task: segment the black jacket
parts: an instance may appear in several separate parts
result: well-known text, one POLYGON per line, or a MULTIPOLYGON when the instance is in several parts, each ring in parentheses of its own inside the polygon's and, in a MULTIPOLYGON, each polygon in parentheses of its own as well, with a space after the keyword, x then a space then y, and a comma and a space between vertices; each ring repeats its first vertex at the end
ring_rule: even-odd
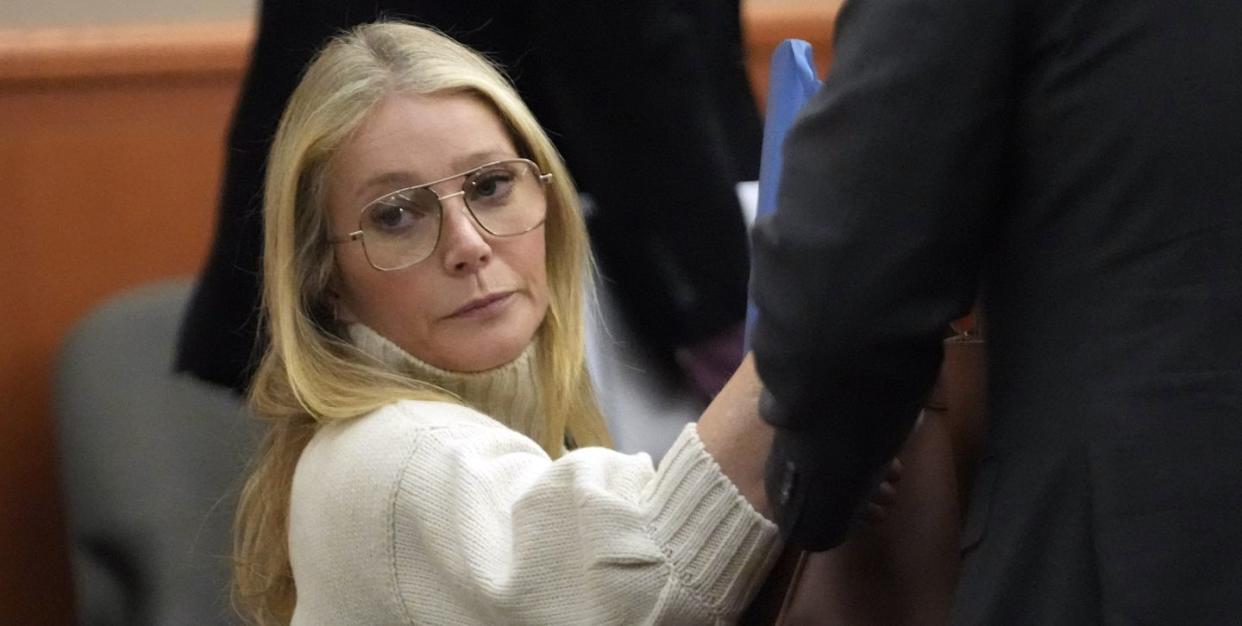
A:
POLYGON ((1200 0, 849 0, 840 18, 832 74, 787 137, 779 209, 754 233, 754 292, 760 312, 753 342, 767 391, 760 410, 780 429, 769 466, 769 484, 784 529, 802 544, 824 547, 838 542, 878 469, 898 447, 937 371, 944 327, 981 297, 988 322, 990 432, 971 495, 962 543, 963 567, 954 618, 960 624, 1237 623, 1242 613, 1242 279, 1242 79, 1242 3, 1200 0))

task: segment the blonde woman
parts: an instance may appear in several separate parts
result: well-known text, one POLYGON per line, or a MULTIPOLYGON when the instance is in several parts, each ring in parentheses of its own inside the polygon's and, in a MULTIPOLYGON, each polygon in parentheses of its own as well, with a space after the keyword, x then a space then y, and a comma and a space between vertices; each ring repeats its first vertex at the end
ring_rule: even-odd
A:
POLYGON ((272 425, 238 508, 235 596, 250 619, 260 623, 331 624, 570 624, 727 623, 735 620, 779 551, 776 527, 766 518, 761 473, 771 434, 756 416, 757 378, 747 362, 703 416, 683 431, 657 470, 647 456, 613 453, 584 368, 582 314, 588 251, 575 190, 556 152, 513 90, 488 62, 448 38, 418 26, 391 23, 362 26, 330 43, 309 68, 288 105, 269 156, 265 201, 264 310, 272 339, 251 390, 253 410, 272 425))

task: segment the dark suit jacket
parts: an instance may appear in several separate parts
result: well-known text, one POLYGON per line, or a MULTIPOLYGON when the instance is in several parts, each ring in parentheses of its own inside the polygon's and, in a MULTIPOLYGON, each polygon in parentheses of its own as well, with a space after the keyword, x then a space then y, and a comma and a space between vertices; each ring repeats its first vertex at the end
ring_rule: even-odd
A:
POLYGON ((789 134, 778 213, 755 232, 753 292, 761 311, 753 342, 767 393, 760 408, 779 430, 768 472, 783 528, 797 541, 820 548, 838 542, 876 470, 897 448, 937 370, 943 328, 981 296, 989 324, 990 433, 972 493, 962 541, 963 566, 954 619, 961 624, 1238 623, 1242 618, 1242 244, 1242 79, 1242 3, 1200 0, 849 0, 839 20, 834 65, 826 85, 789 134))
POLYGON ((232 125, 216 238, 181 330, 177 366, 207 380, 244 390, 256 361, 259 279, 263 166, 279 116, 305 65, 328 37, 350 27, 382 17, 405 19, 434 26, 501 63, 563 154, 580 188, 594 198, 597 209, 588 221, 601 272, 640 336, 670 366, 674 348, 703 340, 742 322, 749 269, 745 231, 734 189, 735 181, 756 179, 761 131, 744 70, 738 1, 696 0, 619 2, 552 0, 534 2, 393 0, 369 2, 267 0, 261 3, 258 38, 232 125))

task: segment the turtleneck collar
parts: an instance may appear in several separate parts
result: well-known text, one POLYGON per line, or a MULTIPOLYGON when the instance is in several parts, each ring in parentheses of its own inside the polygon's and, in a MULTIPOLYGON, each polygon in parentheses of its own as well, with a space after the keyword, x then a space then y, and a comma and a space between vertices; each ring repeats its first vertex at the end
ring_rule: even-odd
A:
POLYGON ((360 323, 348 324, 347 331, 352 343, 364 353, 375 358, 388 367, 414 378, 440 387, 460 397, 467 403, 497 421, 520 433, 531 436, 541 429, 536 427, 542 420, 537 390, 538 382, 535 373, 536 342, 532 342, 514 361, 490 370, 478 372, 458 372, 442 369, 417 358, 367 326, 360 323))

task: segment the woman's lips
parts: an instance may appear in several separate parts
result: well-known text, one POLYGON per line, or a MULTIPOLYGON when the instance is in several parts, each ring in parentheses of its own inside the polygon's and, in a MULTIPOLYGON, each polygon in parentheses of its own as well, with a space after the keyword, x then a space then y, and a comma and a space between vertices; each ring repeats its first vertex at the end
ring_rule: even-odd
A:
POLYGON ((472 300, 453 312, 447 317, 452 318, 486 317, 499 310, 509 302, 514 292, 509 291, 496 293, 472 300))

